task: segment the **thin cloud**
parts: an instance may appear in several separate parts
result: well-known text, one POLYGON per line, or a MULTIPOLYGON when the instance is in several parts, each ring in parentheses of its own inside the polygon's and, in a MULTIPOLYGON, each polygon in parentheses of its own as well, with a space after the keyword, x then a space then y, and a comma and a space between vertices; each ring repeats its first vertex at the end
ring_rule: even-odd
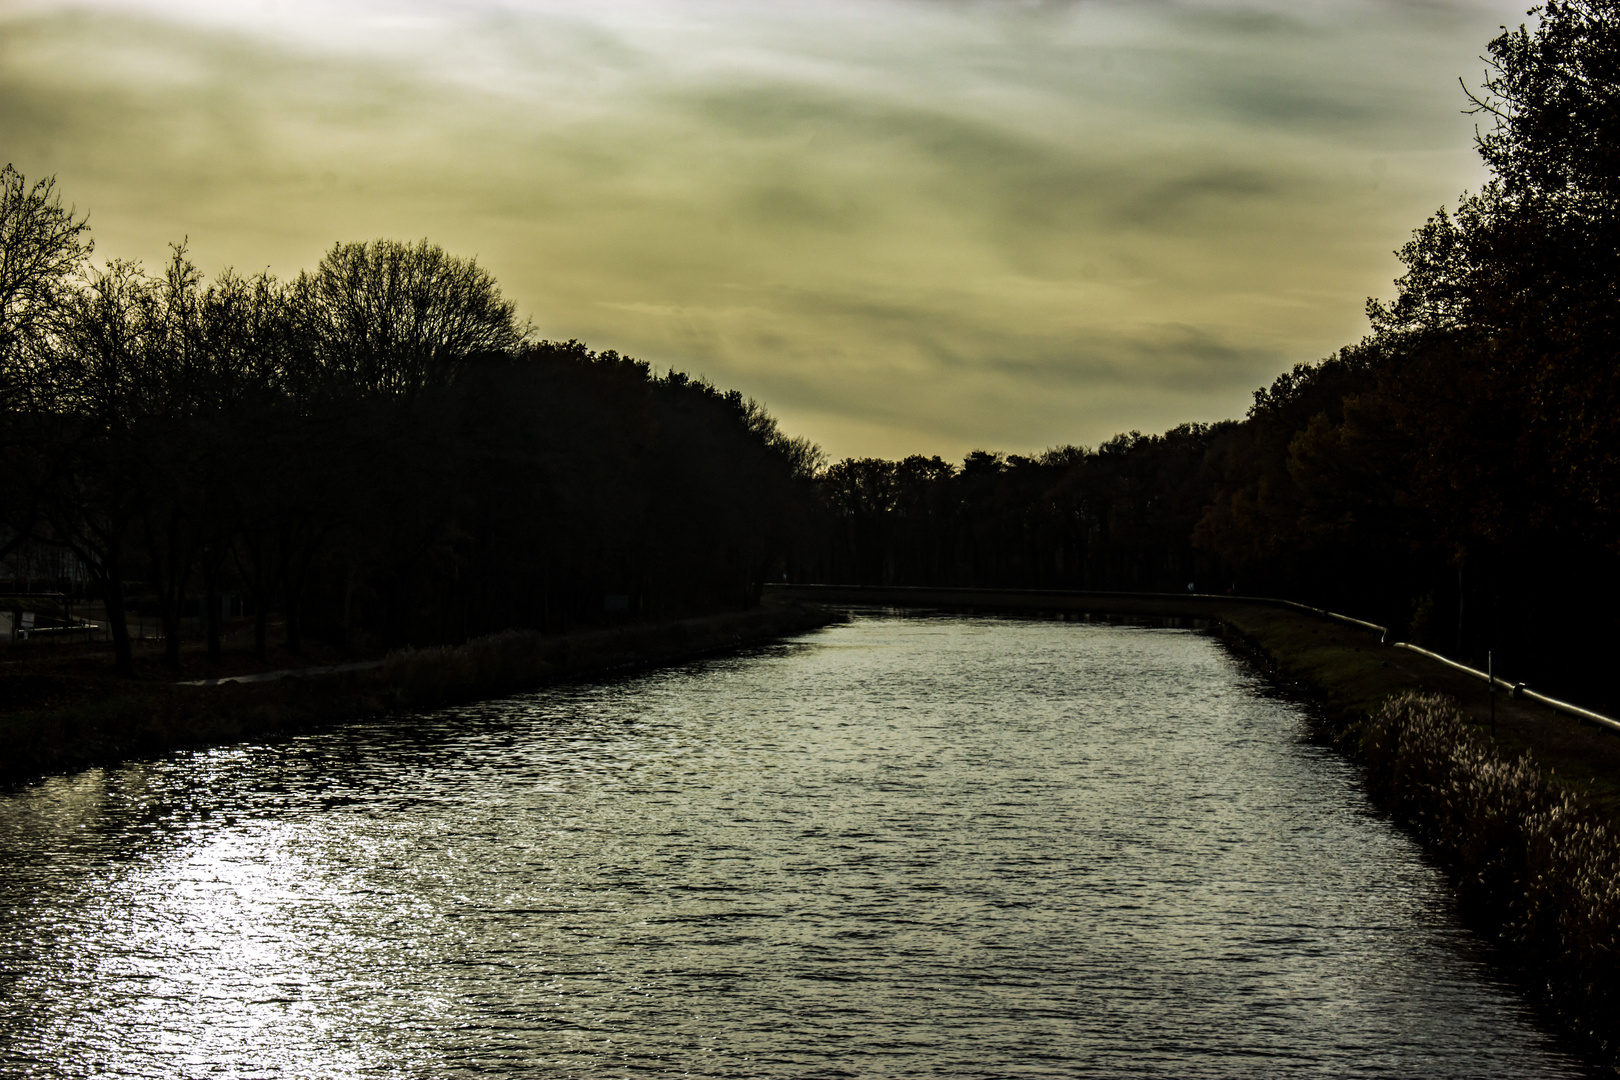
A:
POLYGON ((428 237, 489 267, 542 331, 703 374, 767 401, 787 425, 841 454, 1022 450, 1243 413, 1255 385, 1360 336, 1365 295, 1386 294, 1398 268, 1390 253, 1424 217, 1480 177, 1455 85, 1500 23, 1520 21, 1516 3, 1019 3, 834 0, 813 7, 701 0, 499 3, 192 4, 108 0, 0 6, 0 138, 28 176, 56 173, 67 197, 91 213, 100 253, 161 261, 168 242, 187 235, 201 264, 297 272, 339 239, 428 237))

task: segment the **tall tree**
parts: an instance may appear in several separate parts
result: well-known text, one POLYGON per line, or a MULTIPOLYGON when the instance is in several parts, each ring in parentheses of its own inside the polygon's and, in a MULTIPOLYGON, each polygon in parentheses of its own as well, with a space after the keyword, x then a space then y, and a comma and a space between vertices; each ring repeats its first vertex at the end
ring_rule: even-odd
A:
POLYGON ((414 245, 388 240, 333 245, 314 273, 301 274, 294 285, 293 309, 301 315, 318 377, 331 389, 349 393, 410 396, 431 385, 446 383, 456 363, 476 353, 514 349, 527 336, 527 328, 516 320, 515 305, 503 298, 494 279, 472 259, 453 256, 423 240, 414 245))
MULTIPOLYGON (((10 163, 0 170, 0 396, 17 386, 14 366, 25 362, 18 349, 32 337, 42 333, 69 285, 93 249, 86 217, 76 217, 72 208, 63 208, 53 176, 30 184, 10 163)), ((0 408, 16 407, 9 396, 0 398, 0 408)))
POLYGON ((54 540, 71 548, 103 592, 118 670, 132 671, 132 649, 127 626, 124 585, 126 568, 143 507, 144 472, 139 466, 142 421, 153 393, 144 365, 152 319, 153 284, 134 263, 112 260, 103 269, 89 271, 82 286, 65 297, 55 317, 50 343, 33 372, 37 409, 51 421, 48 435, 65 465, 55 475, 56 485, 45 504, 54 540))
POLYGON ((40 500, 55 471, 37 436, 37 422, 28 418, 39 411, 41 384, 31 369, 39 364, 38 351, 71 283, 93 248, 86 219, 63 207, 52 176, 31 184, 9 163, 0 172, 0 561, 28 540, 39 518, 40 500))
POLYGON ((1476 141, 1492 178, 1479 192, 1462 197, 1455 214, 1437 213, 1399 253, 1406 268, 1393 303, 1368 302, 1374 329, 1385 342, 1422 349, 1436 334, 1466 348, 1454 354, 1470 370, 1454 381, 1480 395, 1480 408, 1510 400, 1524 428, 1514 447, 1530 480, 1537 516, 1570 522, 1589 540, 1620 546, 1620 370, 1612 360, 1620 341, 1620 0, 1555 0, 1532 12, 1540 17, 1534 29, 1506 30, 1489 44, 1485 82, 1470 97, 1473 110, 1489 124, 1476 141))

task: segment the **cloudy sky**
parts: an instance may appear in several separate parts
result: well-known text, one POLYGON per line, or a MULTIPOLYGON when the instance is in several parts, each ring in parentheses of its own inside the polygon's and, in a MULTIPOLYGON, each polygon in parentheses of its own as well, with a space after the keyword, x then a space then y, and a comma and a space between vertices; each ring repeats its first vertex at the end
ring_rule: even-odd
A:
POLYGON ((611 0, 0 0, 0 154, 31 178, 54 173, 68 200, 90 213, 98 254, 162 262, 169 242, 187 237, 200 267, 294 275, 338 240, 426 237, 489 268, 543 336, 610 348, 740 389, 837 456, 1031 450, 1243 414, 1255 386, 1362 336, 1368 295, 1388 296, 1399 265, 1390 253, 1423 218, 1481 180, 1458 77, 1477 85, 1484 45, 1526 5, 1492 0, 611 0))

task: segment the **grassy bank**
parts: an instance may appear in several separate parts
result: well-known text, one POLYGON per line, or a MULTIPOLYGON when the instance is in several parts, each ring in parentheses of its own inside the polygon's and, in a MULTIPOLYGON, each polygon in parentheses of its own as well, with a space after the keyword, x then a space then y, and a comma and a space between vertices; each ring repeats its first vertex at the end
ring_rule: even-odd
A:
POLYGON ((679 661, 813 629, 834 620, 826 609, 772 602, 755 609, 653 624, 637 624, 563 635, 510 631, 457 646, 399 651, 384 657, 380 667, 204 686, 174 682, 116 680, 102 673, 7 674, 9 707, 0 712, 0 782, 18 782, 40 774, 153 753, 180 745, 225 742, 323 723, 441 706, 516 692, 551 682, 679 661))

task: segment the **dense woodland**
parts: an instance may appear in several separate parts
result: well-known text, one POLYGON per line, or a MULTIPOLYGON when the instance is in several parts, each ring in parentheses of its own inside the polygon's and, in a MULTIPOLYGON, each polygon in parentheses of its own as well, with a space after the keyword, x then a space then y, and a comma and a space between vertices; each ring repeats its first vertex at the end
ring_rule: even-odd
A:
POLYGON ((159 609, 176 663, 184 613, 202 610, 201 632, 217 652, 222 595, 242 596, 263 652, 272 618, 293 650, 306 635, 369 645, 453 641, 512 626, 550 628, 750 604, 765 580, 1230 592, 1295 597, 1388 624, 1402 637, 1477 661, 1491 648, 1508 674, 1607 704, 1614 603, 1620 600, 1620 375, 1620 1, 1548 3, 1534 29, 1506 31, 1488 46, 1486 82, 1468 98, 1491 181, 1423 224, 1399 253, 1406 268, 1392 303, 1369 302, 1370 335, 1318 364, 1301 365, 1258 392, 1246 419, 1021 456, 975 452, 964 461, 848 459, 824 468, 818 452, 739 394, 574 343, 536 342, 483 270, 424 242, 341 244, 292 282, 227 274, 205 282, 179 247, 160 276, 119 261, 92 266, 88 233, 47 180, 30 185, 8 166, 0 196, 0 562, 48 550, 70 552, 107 604, 121 664, 129 664, 123 614, 133 598, 159 609))
POLYGON ((285 647, 297 652, 310 633, 349 646, 456 641, 512 627, 552 628, 746 605, 753 601, 810 507, 815 448, 785 436, 757 404, 676 372, 655 376, 645 364, 576 344, 533 343, 486 272, 431 245, 382 241, 334 246, 315 271, 288 282, 226 274, 206 283, 179 248, 160 277, 118 260, 92 268, 84 223, 62 207, 50 180, 30 185, 9 167, 4 174, 6 272, 4 312, 0 559, 24 564, 41 549, 65 550, 105 604, 118 665, 130 667, 129 608, 136 599, 161 618, 169 663, 177 667, 189 613, 217 659, 229 594, 253 617, 256 651, 265 653, 273 614, 285 647))

